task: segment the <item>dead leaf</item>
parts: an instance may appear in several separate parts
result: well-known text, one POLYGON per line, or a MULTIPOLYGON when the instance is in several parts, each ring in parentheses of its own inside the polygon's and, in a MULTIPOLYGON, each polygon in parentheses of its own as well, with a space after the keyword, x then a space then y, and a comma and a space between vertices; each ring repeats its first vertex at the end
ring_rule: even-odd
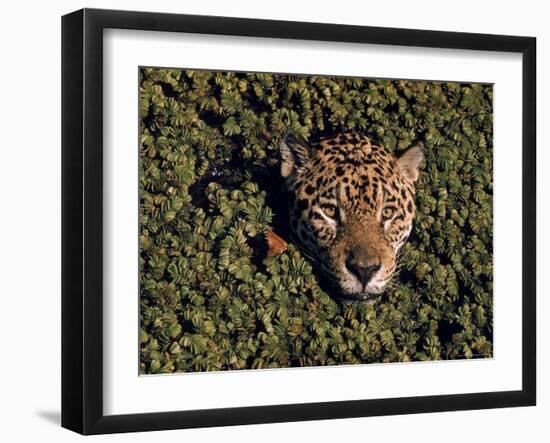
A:
POLYGON ((285 252, 288 246, 285 240, 283 239, 270 229, 266 233, 266 238, 268 246, 267 256, 270 257, 278 256, 285 252))

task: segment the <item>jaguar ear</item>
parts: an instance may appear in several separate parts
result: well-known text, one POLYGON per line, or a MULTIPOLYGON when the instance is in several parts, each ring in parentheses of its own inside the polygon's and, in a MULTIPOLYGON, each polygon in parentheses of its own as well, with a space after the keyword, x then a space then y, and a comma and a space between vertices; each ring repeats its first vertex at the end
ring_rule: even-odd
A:
POLYGON ((284 178, 288 177, 304 166, 309 162, 311 154, 309 146, 304 142, 291 138, 280 140, 279 149, 281 157, 281 174, 284 178))
POLYGON ((419 173, 419 167, 424 157, 423 152, 423 145, 421 142, 415 146, 410 148, 406 151, 397 159, 397 163, 401 176, 410 181, 414 182, 418 179, 419 173))

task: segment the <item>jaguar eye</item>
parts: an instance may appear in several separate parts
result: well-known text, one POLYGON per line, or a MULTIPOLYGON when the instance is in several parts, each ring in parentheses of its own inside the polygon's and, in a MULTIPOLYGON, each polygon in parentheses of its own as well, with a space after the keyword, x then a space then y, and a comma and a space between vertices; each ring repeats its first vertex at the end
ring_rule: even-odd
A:
POLYGON ((392 207, 385 207, 382 212, 382 217, 384 221, 386 221, 392 218, 394 215, 396 211, 396 209, 392 207))
POLYGON ((332 219, 336 219, 337 214, 337 210, 336 206, 328 204, 324 205, 321 205, 321 209, 326 216, 332 219))

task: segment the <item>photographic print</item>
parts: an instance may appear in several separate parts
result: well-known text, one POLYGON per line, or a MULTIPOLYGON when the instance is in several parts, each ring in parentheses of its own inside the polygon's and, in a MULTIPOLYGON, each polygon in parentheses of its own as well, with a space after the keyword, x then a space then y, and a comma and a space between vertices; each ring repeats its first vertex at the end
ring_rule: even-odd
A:
POLYGON ((152 374, 488 358, 493 358, 493 86, 489 84, 272 73, 210 71, 186 69, 143 67, 139 68, 139 191, 140 375, 152 374))

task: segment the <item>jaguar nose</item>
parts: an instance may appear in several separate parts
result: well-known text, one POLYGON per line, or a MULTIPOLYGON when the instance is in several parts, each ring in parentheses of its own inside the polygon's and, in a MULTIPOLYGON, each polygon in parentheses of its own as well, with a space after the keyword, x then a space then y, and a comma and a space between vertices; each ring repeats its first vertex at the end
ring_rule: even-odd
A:
POLYGON ((346 263, 348 270, 358 278, 364 288, 366 287, 376 273, 381 267, 380 263, 363 264, 349 259, 346 263))

